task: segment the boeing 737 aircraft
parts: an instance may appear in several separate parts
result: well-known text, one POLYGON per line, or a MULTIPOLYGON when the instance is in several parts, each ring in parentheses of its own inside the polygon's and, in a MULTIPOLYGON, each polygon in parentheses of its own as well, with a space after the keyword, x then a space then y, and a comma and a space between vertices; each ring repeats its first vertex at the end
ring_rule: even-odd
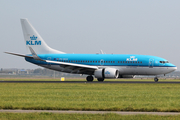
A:
POLYGON ((4 52, 6 53, 18 56, 24 57, 26 61, 46 68, 62 72, 77 74, 83 74, 88 75, 86 78, 87 81, 93 81, 94 77, 99 81, 104 81, 104 79, 115 78, 113 79, 120 78, 132 78, 136 75, 151 75, 155 76, 154 81, 158 83, 158 75, 165 74, 172 72, 178 68, 174 65, 170 63, 165 59, 159 57, 146 55, 124 54, 69 54, 50 48, 45 42, 28 20, 29 19, 21 19, 21 23, 24 36, 25 43, 27 48, 27 54, 17 54, 19 53, 4 52))

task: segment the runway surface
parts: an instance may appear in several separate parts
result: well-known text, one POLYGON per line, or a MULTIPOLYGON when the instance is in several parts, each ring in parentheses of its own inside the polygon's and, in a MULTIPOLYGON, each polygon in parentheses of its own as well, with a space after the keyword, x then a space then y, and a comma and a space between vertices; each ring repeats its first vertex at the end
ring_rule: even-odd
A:
POLYGON ((171 81, 161 81, 157 82, 151 81, 108 81, 100 82, 96 81, 92 82, 82 81, 5 81, 1 80, 0 83, 84 83, 93 84, 91 83, 96 84, 105 84, 109 83, 107 84, 112 83, 118 83, 116 84, 120 83, 119 84, 125 83, 129 84, 128 83, 134 84, 137 83, 146 83, 150 84, 148 83, 153 84, 180 84, 180 80, 179 82, 177 81, 178 82, 174 81, 170 82, 171 81))
POLYGON ((176 112, 133 112, 117 111, 69 111, 53 110, 0 110, 0 112, 9 113, 39 113, 43 112, 54 113, 63 114, 61 113, 72 114, 102 114, 113 113, 123 115, 136 115, 140 114, 155 115, 180 115, 180 113, 176 112))

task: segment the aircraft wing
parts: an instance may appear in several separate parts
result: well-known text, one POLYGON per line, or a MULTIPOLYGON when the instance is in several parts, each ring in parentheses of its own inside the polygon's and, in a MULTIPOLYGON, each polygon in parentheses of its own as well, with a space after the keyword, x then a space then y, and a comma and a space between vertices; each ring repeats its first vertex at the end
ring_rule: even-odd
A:
POLYGON ((52 63, 59 64, 63 66, 69 66, 80 67, 85 68, 94 69, 95 70, 99 68, 96 66, 84 65, 80 64, 76 64, 72 63, 62 62, 54 61, 46 60, 47 63, 52 63))
POLYGON ((29 48, 32 54, 32 56, 25 55, 17 53, 5 52, 5 53, 14 55, 22 57, 34 58, 33 59, 46 62, 52 64, 59 64, 60 68, 61 67, 65 69, 61 72, 66 71, 72 71, 69 73, 83 74, 87 74, 91 75, 95 73, 93 72, 98 69, 98 66, 94 66, 79 64, 64 62, 54 61, 48 60, 44 60, 38 57, 38 56, 35 52, 30 46, 29 48))
POLYGON ((55 61, 47 60, 43 60, 40 58, 38 56, 33 49, 29 46, 30 52, 31 50, 32 55, 35 60, 46 61, 44 62, 55 64, 59 64, 60 66, 61 67, 65 69, 61 72, 65 71, 69 71, 67 70, 72 71, 69 73, 84 74, 89 74, 91 75, 95 73, 93 72, 99 68, 97 66, 93 66, 87 65, 79 64, 64 62, 55 61))
POLYGON ((59 64, 60 66, 61 67, 65 69, 61 72, 68 70, 69 69, 72 71, 70 73, 87 74, 90 74, 91 75, 95 73, 93 72, 99 68, 96 66, 85 65, 81 64, 77 64, 65 62, 60 62, 56 61, 44 60, 48 63, 59 64))

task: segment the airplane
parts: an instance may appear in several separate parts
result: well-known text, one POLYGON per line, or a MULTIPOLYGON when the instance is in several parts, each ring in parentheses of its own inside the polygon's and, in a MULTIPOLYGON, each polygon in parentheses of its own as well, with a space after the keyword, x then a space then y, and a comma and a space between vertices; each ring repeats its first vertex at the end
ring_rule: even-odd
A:
POLYGON ((166 74, 174 71, 178 68, 177 67, 171 63, 170 63, 165 59, 159 57, 147 55, 125 54, 104 54, 102 50, 100 54, 70 54, 57 50, 50 48, 36 30, 26 18, 24 19, 20 19, 24 36, 24 38, 27 50, 27 54, 22 54, 9 52, 5 52, 5 53, 14 55, 22 57, 24 57, 26 61, 39 66, 57 71, 68 73, 76 74, 87 75, 86 80, 89 82, 94 80, 94 76, 100 82, 104 81, 104 79, 130 78, 134 78, 136 74, 137 75, 150 75, 155 76, 154 79, 155 82, 158 82, 158 75, 166 74))

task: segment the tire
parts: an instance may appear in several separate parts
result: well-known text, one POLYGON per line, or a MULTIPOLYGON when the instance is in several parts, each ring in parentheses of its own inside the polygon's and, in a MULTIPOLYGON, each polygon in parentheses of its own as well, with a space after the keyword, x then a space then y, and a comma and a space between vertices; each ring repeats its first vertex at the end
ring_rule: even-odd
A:
POLYGON ((158 82, 158 78, 154 78, 154 81, 157 82, 158 82))
POLYGON ((87 76, 86 79, 88 82, 92 82, 94 80, 93 76, 87 76))
POLYGON ((104 78, 98 78, 96 79, 100 82, 103 82, 104 80, 104 78))

